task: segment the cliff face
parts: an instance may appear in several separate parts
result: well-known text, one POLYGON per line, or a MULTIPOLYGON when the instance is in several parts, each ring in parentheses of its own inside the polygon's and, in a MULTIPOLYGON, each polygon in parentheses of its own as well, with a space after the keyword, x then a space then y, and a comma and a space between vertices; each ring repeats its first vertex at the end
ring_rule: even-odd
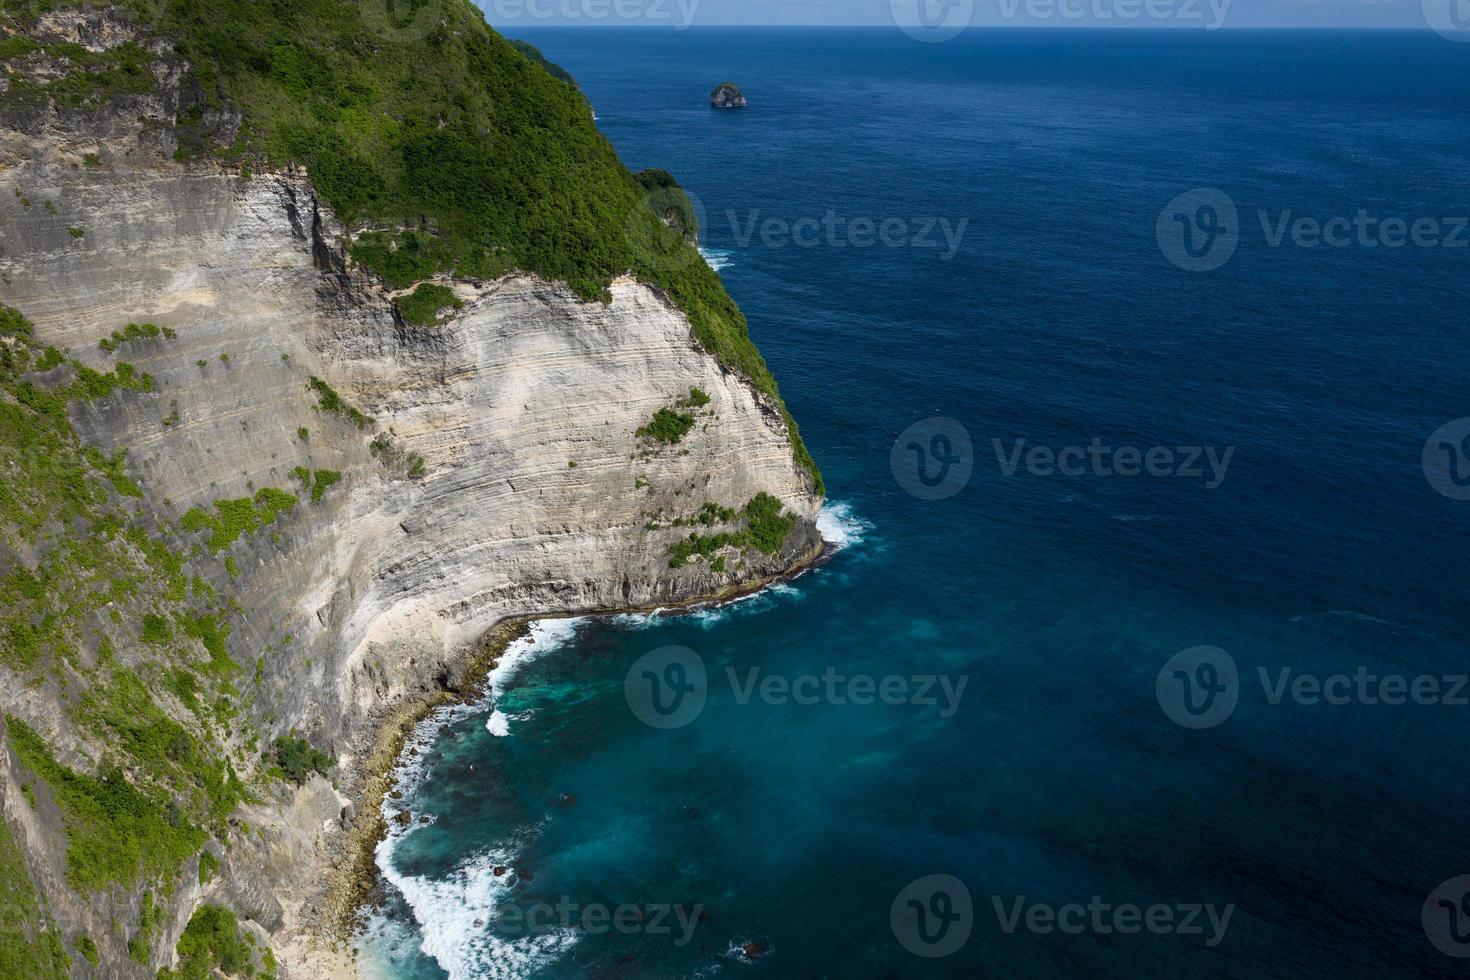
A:
MULTIPOLYGON (((323 914, 327 864, 351 861, 343 849, 365 753, 393 706, 450 682, 477 639, 502 618, 667 604, 731 588, 787 569, 819 549, 812 476, 797 464, 781 407, 699 347, 688 320, 663 294, 626 276, 611 283, 611 303, 583 302, 568 287, 518 273, 489 281, 445 280, 460 305, 444 304, 438 324, 416 327, 399 314, 394 295, 347 258, 348 233, 319 199, 304 171, 245 173, 207 162, 175 163, 169 120, 187 98, 178 69, 159 69, 159 88, 100 110, 37 110, 0 116, 0 301, 29 317, 38 343, 67 350, 79 365, 107 373, 123 360, 153 378, 152 386, 70 404, 68 417, 82 443, 110 457, 126 449, 126 474, 141 487, 140 521, 195 545, 184 568, 230 599, 229 658, 245 668, 236 716, 218 734, 220 750, 254 794, 204 848, 223 863, 211 877, 192 859, 172 878, 90 892, 70 882, 62 807, 14 750, 0 754, 0 804, 40 901, 27 935, 50 931, 70 947, 72 976, 149 977, 176 962, 175 948, 194 911, 206 902, 234 910, 247 930, 284 953, 282 975, 301 975, 300 933, 323 914), (671 568, 670 550, 691 532, 738 531, 741 506, 760 494, 773 495, 796 520, 776 554, 739 546, 671 568), (270 488, 297 495, 296 505, 217 550, 185 517, 270 488), (338 785, 315 774, 298 787, 267 774, 271 742, 293 733, 328 753, 338 785), (645 429, 662 408, 694 420, 680 439, 665 443, 645 429), (154 324, 160 331, 121 336, 109 351, 98 344, 129 323, 154 324)), ((0 710, 37 732, 68 768, 86 773, 114 749, 74 718, 89 674, 62 670, 43 682, 15 666, 0 666, 0 710)), ((57 15, 47 29, 98 49, 118 42, 106 18, 57 15)), ((149 678, 151 648, 119 640, 115 660, 149 678)), ((159 709, 188 728, 199 723, 178 701, 156 691, 159 709)), ((0 548, 0 571, 36 560, 19 546, 0 548)))

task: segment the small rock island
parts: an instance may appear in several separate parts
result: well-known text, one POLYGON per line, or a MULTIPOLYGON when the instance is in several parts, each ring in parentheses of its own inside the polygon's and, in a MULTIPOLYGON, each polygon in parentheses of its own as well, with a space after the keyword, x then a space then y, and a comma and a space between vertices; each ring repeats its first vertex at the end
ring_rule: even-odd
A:
POLYGON ((739 88, 732 82, 726 81, 717 86, 710 95, 710 105, 715 108, 745 108, 749 102, 739 88))

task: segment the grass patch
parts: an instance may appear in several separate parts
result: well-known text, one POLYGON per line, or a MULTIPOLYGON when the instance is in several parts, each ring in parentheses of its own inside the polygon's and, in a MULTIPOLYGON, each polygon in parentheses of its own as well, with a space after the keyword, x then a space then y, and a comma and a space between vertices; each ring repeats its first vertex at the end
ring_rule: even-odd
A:
MULTIPOLYGON (((69 974, 70 958, 61 942, 60 935, 30 877, 24 857, 6 822, 0 818, 0 898, 5 914, 0 917, 0 977, 34 980, 64 980, 69 974)), ((77 948, 86 955, 80 941, 77 948)))
POLYGON ((259 489, 253 497, 215 500, 215 515, 199 507, 191 508, 181 519, 182 529, 192 532, 206 530, 210 532, 207 543, 211 551, 216 553, 229 548, 242 536, 273 524, 281 514, 294 508, 298 498, 282 490, 267 487, 259 489))
POLYGON ((200 885, 206 885, 215 877, 221 866, 221 862, 209 850, 205 850, 200 853, 197 875, 200 885))
POLYGON ((345 417, 361 430, 373 422, 372 418, 349 404, 326 382, 312 375, 308 382, 308 387, 318 395, 318 407, 322 410, 345 417))
POLYGON ((706 406, 710 403, 711 399, 708 393, 697 387, 692 387, 689 392, 688 396, 680 399, 676 404, 677 407, 698 408, 706 406))
POLYGON ((233 912, 221 906, 206 903, 195 910, 177 945, 178 969, 163 968, 158 973, 158 980, 208 980, 218 972, 231 976, 245 976, 252 968, 252 947, 241 937, 238 921, 233 912))
POLYGON ((666 444, 676 444, 691 430, 695 423, 695 418, 691 413, 679 412, 669 408, 660 408, 654 415, 650 422, 639 428, 636 433, 641 438, 651 438, 666 444))
POLYGON ((311 489, 311 498, 313 503, 319 503, 329 488, 340 482, 342 475, 339 471, 320 469, 315 471, 313 483, 311 489))
POLYGON ((185 634, 201 643, 210 656, 209 669, 217 675, 227 678, 241 669, 228 655, 227 643, 231 628, 228 622, 211 613, 195 613, 178 616, 178 623, 185 634))
POLYGON ((120 331, 114 330, 110 337, 101 339, 99 343, 99 348, 110 353, 115 351, 125 342, 144 339, 153 339, 163 335, 172 340, 177 335, 171 328, 161 328, 152 323, 130 323, 120 331))
POLYGON ((135 42, 130 41, 103 52, 94 52, 78 44, 62 42, 41 44, 24 38, 9 38, 5 43, 15 53, 4 60, 20 69, 10 80, 10 86, 4 97, 5 106, 38 107, 50 102, 66 108, 85 108, 98 107, 119 96, 147 94, 157 86, 152 70, 155 58, 135 42), (25 72, 27 59, 39 59, 61 69, 56 75, 25 72))
POLYGON ((155 906, 152 891, 144 892, 141 902, 139 927, 137 933, 126 943, 130 960, 145 967, 150 960, 153 935, 157 927, 158 911, 155 906))
POLYGON ((158 615, 150 613, 144 615, 140 637, 143 642, 156 645, 167 644, 172 638, 172 630, 167 619, 158 615))
POLYGON ((128 476, 125 471, 126 449, 120 449, 111 457, 105 456, 99 449, 84 446, 84 455, 90 465, 105 477, 118 495, 127 497, 142 498, 142 488, 128 476))
POLYGON ((132 785, 117 765, 105 765, 94 775, 73 772, 56 762, 38 735, 18 719, 7 715, 12 744, 21 762, 49 785, 62 812, 68 840, 67 877, 70 885, 88 894, 113 885, 131 886, 144 877, 169 876, 199 848, 204 840, 203 832, 191 826, 163 800, 132 785))
POLYGON ((440 311, 445 309, 458 310, 465 304, 456 296, 452 290, 438 283, 422 283, 412 293, 398 298, 395 302, 400 313, 405 321, 415 326, 426 327, 435 326, 443 322, 438 315, 440 311))
POLYGON ((332 764, 331 758, 302 739, 291 737, 284 737, 276 740, 274 748, 277 763, 287 778, 298 785, 304 784, 313 772, 325 776, 332 764))
MULTIPOLYGON (((739 512, 746 525, 738 531, 709 534, 694 532, 682 541, 675 543, 670 550, 669 564, 671 568, 680 568, 697 558, 709 559, 726 548, 755 551, 775 556, 796 525, 797 515, 784 511, 779 499, 763 491, 750 500, 739 512)), ((700 513, 687 521, 709 525, 734 519, 734 511, 707 502, 700 513)), ((720 560, 718 569, 711 561, 711 570, 724 571, 724 561, 720 560)))

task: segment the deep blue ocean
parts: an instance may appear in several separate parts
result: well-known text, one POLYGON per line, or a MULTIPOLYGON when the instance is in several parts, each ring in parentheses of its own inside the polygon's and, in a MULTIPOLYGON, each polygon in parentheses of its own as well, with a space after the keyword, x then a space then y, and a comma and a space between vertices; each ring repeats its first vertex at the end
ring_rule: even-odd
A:
POLYGON ((923 45, 896 30, 565 30, 516 31, 576 76, 626 164, 673 171, 702 208, 702 243, 740 305, 829 484, 828 528, 850 538, 827 566, 747 602, 690 615, 549 625, 496 676, 494 698, 442 717, 405 776, 406 805, 431 819, 384 845, 393 895, 363 944, 383 977, 1295 977, 1464 976, 1464 907, 1440 885, 1470 871, 1470 708, 1454 677, 1469 671, 1470 424, 1435 432, 1470 415, 1470 49, 1425 32, 994 31, 923 45), (707 704, 690 724, 664 731, 630 711, 623 682, 637 659, 672 644, 693 650, 708 673, 707 704), (755 676, 900 678, 913 698, 862 704, 824 692, 813 705, 743 694, 755 676), (711 111, 706 96, 728 78, 751 99, 745 111, 711 111), (966 684, 954 704, 917 696, 923 676, 966 684), (625 909, 624 929, 589 929, 586 911, 625 909), (515 917, 561 904, 537 929, 515 917), (1143 929, 1120 908, 1157 916, 1143 929))

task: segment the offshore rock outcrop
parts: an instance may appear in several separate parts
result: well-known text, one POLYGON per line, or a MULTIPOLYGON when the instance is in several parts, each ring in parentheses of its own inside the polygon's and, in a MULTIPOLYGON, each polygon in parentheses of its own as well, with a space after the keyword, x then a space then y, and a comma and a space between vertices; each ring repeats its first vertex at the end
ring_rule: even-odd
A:
MULTIPOLYGON (((295 731, 328 752, 338 767, 337 785, 317 775, 298 788, 277 780, 233 817, 230 840, 207 845, 224 863, 218 875, 159 898, 159 928, 144 957, 129 956, 110 924, 139 921, 137 894, 77 895, 66 882, 65 842, 44 799, 34 811, 19 793, 22 771, 14 753, 0 752, 0 805, 61 934, 98 939, 98 966, 74 959, 74 976, 149 977, 168 964, 191 911, 203 901, 225 905, 282 954, 282 976, 303 976, 309 938, 328 913, 329 866, 350 864, 346 829, 371 817, 353 800, 373 774, 367 760, 385 723, 403 706, 459 684, 479 638, 510 617, 661 605, 722 592, 794 567, 821 549, 814 522, 820 503, 808 472, 796 464, 781 408, 698 346, 687 318, 660 293, 629 278, 612 283, 610 304, 582 302, 565 286, 518 274, 488 282, 446 281, 462 304, 432 328, 407 324, 380 283, 348 261, 345 232, 300 171, 244 175, 207 163, 175 163, 176 136, 164 125, 189 98, 178 71, 163 72, 158 93, 125 98, 109 110, 44 110, 0 117, 0 300, 33 320, 38 338, 103 371, 112 360, 97 342, 129 322, 153 322, 175 336, 127 341, 126 359, 156 379, 152 392, 129 391, 71 408, 81 440, 110 454, 121 448, 159 524, 262 487, 293 488, 298 469, 341 473, 340 483, 231 547, 232 570, 205 556, 193 568, 239 602, 230 656, 260 671, 239 726, 263 742, 295 731), (669 553, 706 502, 734 509, 761 492, 775 496, 798 520, 776 555, 751 550, 671 568, 669 553), (687 398, 693 388, 708 396, 682 440, 670 445, 638 433, 658 411, 687 398), (323 410, 314 377, 372 421, 323 410)), ((63 694, 0 667, 0 712, 26 720, 72 768, 89 769, 107 750, 64 722, 63 694)), ((101 15, 65 15, 50 23, 59 36, 103 47, 118 40, 101 15)), ((205 123, 225 131, 238 122, 220 114, 205 123)))
POLYGON ((733 82, 723 82, 714 89, 710 96, 710 105, 715 108, 743 108, 749 105, 747 98, 733 82))

